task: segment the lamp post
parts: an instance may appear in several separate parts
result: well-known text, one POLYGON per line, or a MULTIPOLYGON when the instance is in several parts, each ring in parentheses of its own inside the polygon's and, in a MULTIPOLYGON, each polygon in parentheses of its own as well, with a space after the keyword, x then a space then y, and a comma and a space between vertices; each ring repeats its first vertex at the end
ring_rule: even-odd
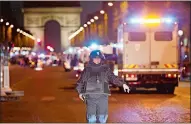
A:
POLYGON ((9 61, 9 57, 8 44, 8 35, 7 32, 9 27, 10 29, 9 25, 8 21, 6 24, 5 33, 5 48, 4 55, 5 53, 4 60, 4 84, 3 91, 5 92, 9 92, 13 90, 10 88, 10 81, 9 78, 10 80, 9 69, 9 63, 8 65, 9 61))
MULTIPOLYGON (((181 70, 183 68, 183 64, 182 55, 183 57, 182 53, 183 51, 182 50, 183 42, 184 32, 181 30, 178 31, 179 41, 179 65, 181 70)), ((182 78, 183 77, 182 72, 180 78, 182 78)))
POLYGON ((4 29, 3 25, 4 27, 3 22, 5 20, 1 19, 0 20, 0 91, 1 89, 0 96, 6 95, 5 94, 5 92, 3 90, 3 66, 4 68, 3 64, 2 59, 3 61, 2 57, 3 49, 4 33, 3 27, 4 29))
POLYGON ((1 87, 0 91, 1 89, 1 94, 0 95, 4 95, 6 94, 2 91, 3 85, 3 71, 2 58, 3 46, 0 42, 0 89, 1 87))

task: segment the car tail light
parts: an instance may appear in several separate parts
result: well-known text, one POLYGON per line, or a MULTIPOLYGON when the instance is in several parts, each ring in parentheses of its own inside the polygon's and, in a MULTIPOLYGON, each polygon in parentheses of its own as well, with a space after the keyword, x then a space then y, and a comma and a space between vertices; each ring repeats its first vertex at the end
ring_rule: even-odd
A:
POLYGON ((168 73, 167 77, 171 77, 173 75, 169 74, 168 73))
POLYGON ((176 74, 166 74, 167 75, 164 77, 170 78, 175 78, 179 76, 176 74))
POLYGON ((176 78, 177 76, 178 75, 174 74, 173 77, 176 78))

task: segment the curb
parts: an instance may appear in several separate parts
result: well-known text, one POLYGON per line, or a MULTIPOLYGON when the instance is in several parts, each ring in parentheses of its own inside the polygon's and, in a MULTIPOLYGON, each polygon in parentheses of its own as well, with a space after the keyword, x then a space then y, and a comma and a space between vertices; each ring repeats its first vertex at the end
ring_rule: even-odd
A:
POLYGON ((181 80, 179 81, 186 82, 191 82, 191 80, 181 80))

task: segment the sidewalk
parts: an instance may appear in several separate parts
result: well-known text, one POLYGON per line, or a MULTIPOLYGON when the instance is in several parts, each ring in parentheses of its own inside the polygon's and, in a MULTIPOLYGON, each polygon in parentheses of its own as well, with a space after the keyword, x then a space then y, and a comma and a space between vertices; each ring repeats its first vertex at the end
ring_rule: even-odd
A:
POLYGON ((187 78, 180 79, 180 81, 185 82, 191 82, 190 78, 191 77, 187 78))

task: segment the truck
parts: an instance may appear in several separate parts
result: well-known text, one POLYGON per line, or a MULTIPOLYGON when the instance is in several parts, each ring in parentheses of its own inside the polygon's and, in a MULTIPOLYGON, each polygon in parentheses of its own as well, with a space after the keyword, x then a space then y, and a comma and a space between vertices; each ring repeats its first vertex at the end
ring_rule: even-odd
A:
MULTIPOLYGON (((117 50, 118 62, 117 66, 118 70, 118 76, 122 78, 130 87, 131 91, 136 90, 136 88, 155 88, 159 93, 170 94, 174 94, 175 89, 178 85, 180 76, 179 61, 179 50, 178 23, 174 20, 170 18, 148 18, 144 19, 140 18, 133 18, 122 24, 118 27, 117 44, 118 45, 117 50)), ((123 90, 121 87, 120 89, 122 92, 123 90)))

